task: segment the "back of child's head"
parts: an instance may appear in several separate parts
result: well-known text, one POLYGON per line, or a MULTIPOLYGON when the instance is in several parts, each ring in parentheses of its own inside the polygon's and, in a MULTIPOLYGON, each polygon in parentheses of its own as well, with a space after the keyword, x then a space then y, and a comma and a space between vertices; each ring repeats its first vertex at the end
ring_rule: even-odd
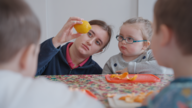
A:
POLYGON ((3 63, 10 61, 21 49, 28 46, 32 44, 37 44, 40 38, 40 25, 38 20, 29 7, 23 0, 0 0, 0 53, 0 64, 3 63))
POLYGON ((160 28, 161 25, 165 25, 174 32, 176 39, 176 41, 181 50, 183 54, 187 55, 192 54, 192 41, 191 43, 192 37, 192 11, 191 13, 192 7, 192 0, 157 0, 157 1, 154 8, 154 20, 156 24, 156 30, 154 31, 158 32, 160 28))
POLYGON ((141 29, 140 27, 143 37, 143 39, 146 40, 150 41, 153 33, 152 26, 151 22, 149 20, 141 18, 142 17, 135 17, 137 18, 132 18, 124 22, 123 24, 140 24, 141 26, 140 25, 141 29))

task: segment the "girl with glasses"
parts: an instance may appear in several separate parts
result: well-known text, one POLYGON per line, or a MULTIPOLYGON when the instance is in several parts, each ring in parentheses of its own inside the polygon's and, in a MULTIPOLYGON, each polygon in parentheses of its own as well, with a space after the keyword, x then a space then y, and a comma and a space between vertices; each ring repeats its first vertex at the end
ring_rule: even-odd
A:
POLYGON ((128 20, 124 22, 120 29, 120 33, 116 36, 117 41, 119 41, 118 45, 120 52, 119 54, 113 56, 108 60, 103 69, 102 73, 105 74, 111 74, 128 72, 133 74, 140 73, 157 74, 161 74, 163 73, 163 69, 158 66, 158 65, 152 54, 152 52, 153 51, 149 50, 150 43, 150 40, 152 36, 152 26, 150 22, 146 19, 141 18, 137 17, 139 18, 133 18, 128 20))

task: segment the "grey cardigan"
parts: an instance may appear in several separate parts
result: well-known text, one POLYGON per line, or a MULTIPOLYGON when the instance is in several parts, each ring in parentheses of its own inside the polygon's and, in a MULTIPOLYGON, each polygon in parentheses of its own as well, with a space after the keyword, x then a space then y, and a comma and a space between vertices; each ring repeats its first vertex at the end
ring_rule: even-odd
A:
POLYGON ((153 50, 149 50, 147 51, 146 51, 138 57, 132 61, 128 62, 125 61, 122 57, 122 53, 120 53, 111 57, 107 62, 104 67, 102 73, 103 74, 113 74, 117 72, 115 71, 121 70, 127 67, 128 67, 128 72, 132 74, 138 74, 136 73, 143 74, 161 74, 165 73, 165 68, 158 65, 156 61, 153 56, 152 51, 153 50))

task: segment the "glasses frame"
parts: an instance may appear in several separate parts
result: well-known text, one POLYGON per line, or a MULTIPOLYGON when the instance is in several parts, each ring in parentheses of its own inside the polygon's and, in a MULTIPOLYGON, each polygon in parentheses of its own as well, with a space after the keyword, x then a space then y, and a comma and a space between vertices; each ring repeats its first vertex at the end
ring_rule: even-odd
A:
POLYGON ((123 36, 119 35, 117 35, 116 38, 119 42, 122 42, 124 39, 126 43, 131 44, 138 42, 147 42, 149 40, 134 40, 133 38, 129 37, 124 38, 123 36), (127 40, 125 39, 130 38, 134 41, 131 43, 127 42, 127 40), (119 37, 123 38, 122 39, 122 41, 119 41, 118 38, 119 37))

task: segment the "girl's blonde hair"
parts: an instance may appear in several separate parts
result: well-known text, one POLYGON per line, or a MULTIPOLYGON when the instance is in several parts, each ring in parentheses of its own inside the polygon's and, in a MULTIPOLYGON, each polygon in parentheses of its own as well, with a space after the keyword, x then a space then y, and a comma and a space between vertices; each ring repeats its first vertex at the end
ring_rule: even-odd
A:
POLYGON ((124 22, 123 24, 137 24, 135 23, 143 25, 141 27, 141 31, 144 39, 150 41, 151 41, 151 39, 153 32, 152 28, 152 24, 149 20, 145 19, 142 18, 142 17, 138 17, 136 18, 132 18, 124 22))

